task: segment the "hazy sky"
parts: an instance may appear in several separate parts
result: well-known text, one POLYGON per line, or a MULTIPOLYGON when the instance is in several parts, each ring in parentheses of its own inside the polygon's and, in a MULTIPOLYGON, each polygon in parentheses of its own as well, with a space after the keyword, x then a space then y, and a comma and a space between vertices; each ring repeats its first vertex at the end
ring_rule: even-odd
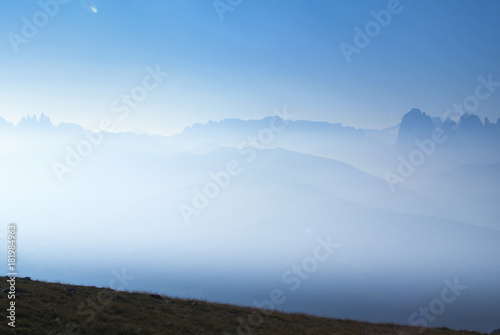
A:
MULTIPOLYGON (((500 81, 500 1, 460 1, 402 0, 386 26, 373 31, 370 43, 360 48, 348 64, 339 46, 343 41, 354 46, 355 26, 365 31, 365 25, 375 19, 369 12, 387 9, 392 1, 301 1, 221 0, 218 6, 232 6, 220 16, 211 1, 189 0, 151 1, 139 0, 72 0, 56 8, 48 6, 54 17, 42 13, 41 3, 52 3, 56 0, 28 1, 6 0, 0 3, 0 115, 15 124, 24 115, 45 113, 55 122, 75 122, 94 129, 103 117, 116 117, 110 106, 124 94, 130 94, 148 73, 146 67, 158 68, 171 74, 137 106, 124 121, 115 122, 120 130, 142 129, 156 133, 173 133, 192 123, 229 118, 253 119, 271 115, 273 108, 285 106, 300 119, 321 120, 360 127, 381 128, 397 124, 404 113, 415 106, 434 116, 442 116, 446 110, 474 93, 480 75, 500 81), (36 33, 29 29, 26 22, 40 26, 36 33)), ((495 120, 500 116, 500 89, 480 104, 474 113, 495 120)))

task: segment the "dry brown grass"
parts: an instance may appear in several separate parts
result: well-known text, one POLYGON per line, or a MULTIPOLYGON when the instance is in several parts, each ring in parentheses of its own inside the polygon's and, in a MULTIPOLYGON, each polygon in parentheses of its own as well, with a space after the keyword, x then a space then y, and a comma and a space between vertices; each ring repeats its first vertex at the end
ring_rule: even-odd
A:
MULTIPOLYGON (((276 335, 309 334, 313 335, 330 334, 345 335, 349 334, 420 335, 440 335, 481 334, 476 332, 450 330, 445 328, 427 329, 389 324, 374 324, 356 321, 314 317, 309 315, 260 310, 232 305, 212 303, 204 301, 155 296, 146 293, 124 292, 93 287, 68 285, 57 283, 50 283, 17 278, 16 283, 16 326, 15 330, 7 326, 5 318, 0 328, 0 334, 28 334, 32 335, 43 334, 61 335, 80 334, 112 334, 116 335, 137 334, 188 334, 197 335, 220 334, 263 334, 276 335)), ((8 302, 7 295, 3 294, 0 299, 2 300, 2 310, 6 310, 8 302)), ((7 277, 2 277, 4 284, 7 277)))

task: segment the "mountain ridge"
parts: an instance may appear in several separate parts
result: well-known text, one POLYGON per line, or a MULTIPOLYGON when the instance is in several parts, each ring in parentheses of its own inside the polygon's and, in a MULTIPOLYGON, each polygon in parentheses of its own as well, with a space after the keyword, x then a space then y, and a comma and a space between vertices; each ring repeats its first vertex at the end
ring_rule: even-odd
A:
MULTIPOLYGON (((220 120, 209 120, 204 123, 197 122, 187 126, 180 133, 169 135, 160 135, 163 136, 171 136, 202 127, 210 127, 219 126, 224 124, 249 123, 257 123, 266 122, 274 118, 290 123, 294 122, 325 127, 338 128, 336 129, 344 128, 357 131, 383 131, 390 130, 396 127, 407 126, 410 120, 418 123, 427 122, 427 125, 434 125, 457 124, 463 121, 467 126, 474 122, 475 125, 500 127, 500 118, 495 122, 490 121, 488 117, 485 117, 483 122, 477 115, 467 112, 461 115, 458 121, 453 120, 450 118, 443 119, 438 117, 432 117, 424 112, 417 108, 413 108, 403 115, 400 123, 380 129, 362 127, 358 128, 337 122, 321 121, 316 121, 304 119, 295 120, 289 119, 285 119, 279 116, 269 116, 258 119, 249 119, 227 118, 220 120)), ((20 121, 16 124, 7 121, 0 115, 0 125, 4 124, 8 124, 14 127, 40 126, 38 127, 55 128, 69 126, 78 127, 90 131, 90 129, 86 129, 77 123, 67 122, 62 122, 57 125, 53 124, 49 116, 41 112, 40 116, 33 114, 23 116, 20 121)), ((122 131, 116 133, 126 133, 129 131, 122 131)))

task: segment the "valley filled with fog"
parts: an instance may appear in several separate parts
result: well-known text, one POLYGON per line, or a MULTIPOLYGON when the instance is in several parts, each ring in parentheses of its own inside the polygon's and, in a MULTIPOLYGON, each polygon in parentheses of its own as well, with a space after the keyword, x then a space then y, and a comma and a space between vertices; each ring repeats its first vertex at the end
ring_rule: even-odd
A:
POLYGON ((26 117, 16 126, 0 118, 0 195, 2 223, 18 223, 19 273, 32 278, 129 290, 146 290, 163 294, 251 305, 264 305, 276 288, 287 298, 273 308, 343 318, 490 331, 498 326, 497 312, 500 307, 500 206, 500 124, 466 114, 455 120, 433 118, 415 109, 403 114, 401 123, 385 130, 357 129, 344 125, 273 116, 258 120, 229 119, 193 125, 177 135, 165 136, 136 133, 91 132, 73 124, 53 125, 47 116, 26 117), (432 304, 452 282, 456 290, 449 288, 449 302, 432 304), (427 317, 419 312, 420 307, 431 309, 427 317))

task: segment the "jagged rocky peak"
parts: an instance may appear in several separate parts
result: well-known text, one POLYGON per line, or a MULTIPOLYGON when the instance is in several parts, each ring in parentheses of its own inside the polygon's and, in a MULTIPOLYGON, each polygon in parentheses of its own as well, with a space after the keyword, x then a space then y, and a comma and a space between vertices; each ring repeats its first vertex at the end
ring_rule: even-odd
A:
POLYGON ((420 110, 420 109, 414 108, 403 116, 399 130, 398 141, 412 141, 416 138, 425 138, 430 136, 432 132, 435 128, 435 122, 430 116, 420 110))
POLYGON ((18 122, 17 127, 22 128, 30 128, 45 129, 54 127, 49 117, 47 116, 43 113, 42 112, 40 116, 38 119, 36 115, 28 116, 23 117, 19 123, 18 122))
POLYGON ((464 113, 461 117, 459 123, 460 121, 460 127, 462 127, 462 129, 473 130, 477 130, 482 128, 483 127, 483 123, 478 116, 474 115, 475 114, 464 113))

